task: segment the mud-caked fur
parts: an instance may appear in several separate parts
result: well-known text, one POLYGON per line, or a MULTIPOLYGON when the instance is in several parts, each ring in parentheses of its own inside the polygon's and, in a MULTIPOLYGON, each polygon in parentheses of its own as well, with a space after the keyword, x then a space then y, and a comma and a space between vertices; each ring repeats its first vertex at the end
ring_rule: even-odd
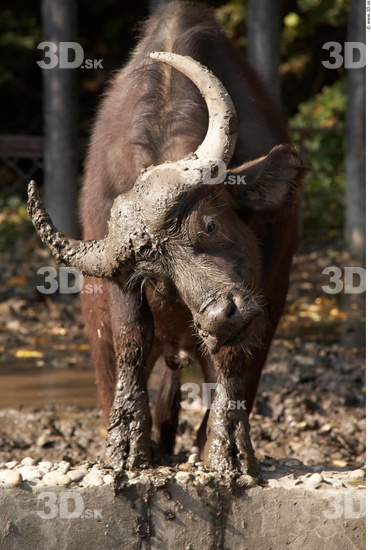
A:
POLYGON ((129 190, 134 184, 142 169, 154 164, 178 160, 197 149, 205 136, 208 124, 207 107, 197 88, 188 78, 169 66, 149 59, 150 51, 166 51, 192 57, 210 69, 224 84, 236 108, 239 124, 237 144, 229 168, 229 175, 240 175, 243 184, 204 185, 176 207, 176 214, 168 222, 168 240, 161 259, 153 268, 152 276, 142 277, 140 267, 127 279, 103 280, 103 293, 82 295, 82 305, 95 366, 100 404, 109 423, 109 452, 116 467, 146 466, 151 463, 150 422, 146 390, 146 381, 156 360, 161 358, 164 373, 153 416, 152 436, 156 438, 160 452, 172 452, 179 410, 179 369, 196 360, 200 363, 206 382, 219 382, 226 391, 215 395, 215 405, 208 422, 203 422, 198 439, 201 453, 212 468, 224 471, 234 469, 255 474, 254 456, 250 441, 248 420, 270 344, 285 303, 292 255, 295 248, 300 185, 302 169, 296 150, 290 145, 280 110, 263 85, 259 77, 247 64, 215 21, 212 11, 204 6, 187 2, 174 2, 162 8, 144 24, 140 42, 125 67, 113 78, 102 101, 94 127, 86 166, 81 201, 81 214, 84 239, 102 239, 107 233, 111 206, 116 196, 129 190), (227 410, 229 401, 244 403, 245 409, 227 410))

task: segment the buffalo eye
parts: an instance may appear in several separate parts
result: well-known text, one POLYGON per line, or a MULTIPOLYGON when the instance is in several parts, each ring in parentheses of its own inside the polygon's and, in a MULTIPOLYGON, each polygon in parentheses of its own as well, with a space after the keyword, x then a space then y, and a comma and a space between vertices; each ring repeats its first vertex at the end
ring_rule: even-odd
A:
POLYGON ((206 222, 206 233, 209 235, 215 233, 215 232, 217 229, 217 225, 215 221, 211 219, 206 222))

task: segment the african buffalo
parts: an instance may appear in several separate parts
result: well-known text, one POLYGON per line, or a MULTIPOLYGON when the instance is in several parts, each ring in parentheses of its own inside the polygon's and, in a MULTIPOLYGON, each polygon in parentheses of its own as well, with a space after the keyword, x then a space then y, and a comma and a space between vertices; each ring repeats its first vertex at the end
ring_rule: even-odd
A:
POLYGON ((83 242, 61 236, 41 205, 33 182, 29 190, 29 209, 36 229, 58 260, 77 268, 95 284, 95 277, 103 277, 103 294, 83 294, 82 305, 93 356, 101 405, 108 422, 108 454, 115 468, 147 467, 152 461, 151 420, 146 383, 155 361, 162 357, 163 377, 153 416, 153 435, 161 452, 172 452, 179 414, 180 368, 198 360, 206 382, 218 382, 212 408, 199 429, 198 442, 204 461, 214 470, 257 473, 249 432, 249 418, 264 362, 285 302, 291 261, 296 242, 298 209, 303 168, 298 152, 290 143, 280 111, 259 78, 217 24, 209 8, 188 2, 174 2, 162 8, 144 24, 142 37, 126 66, 112 79, 96 118, 86 165, 81 200, 83 242))

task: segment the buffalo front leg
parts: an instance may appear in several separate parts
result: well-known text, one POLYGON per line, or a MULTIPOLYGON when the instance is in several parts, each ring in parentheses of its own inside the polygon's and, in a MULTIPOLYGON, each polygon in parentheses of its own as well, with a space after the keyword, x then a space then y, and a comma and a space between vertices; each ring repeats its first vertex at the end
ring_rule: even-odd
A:
POLYGON ((115 393, 110 413, 110 423, 107 437, 108 441, 107 454, 113 468, 118 469, 145 468, 151 465, 150 423, 150 413, 146 383, 145 363, 152 344, 153 328, 152 316, 147 303, 145 297, 140 295, 140 291, 132 291, 126 294, 118 287, 114 287, 111 292, 111 306, 113 337, 116 359, 116 384, 115 393))
POLYGON ((249 412, 246 407, 246 401, 244 397, 244 386, 243 382, 244 370, 248 368, 246 355, 227 351, 217 357, 216 369, 217 373, 217 383, 207 425, 207 439, 204 454, 206 464, 214 470, 224 472, 231 472, 236 471, 256 477, 258 474, 256 461, 250 437, 249 412))

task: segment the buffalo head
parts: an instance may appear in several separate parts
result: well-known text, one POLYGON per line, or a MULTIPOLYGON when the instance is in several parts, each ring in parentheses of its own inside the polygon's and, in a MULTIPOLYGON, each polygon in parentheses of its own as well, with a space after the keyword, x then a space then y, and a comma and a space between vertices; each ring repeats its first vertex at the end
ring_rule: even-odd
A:
POLYGON ((258 344, 261 331, 264 325, 264 309, 259 290, 260 259, 258 243, 252 226, 247 226, 246 218, 281 215, 296 190, 302 164, 295 149, 290 145, 281 145, 272 149, 268 155, 232 170, 227 170, 233 154, 237 137, 237 117, 232 101, 220 81, 207 69, 191 58, 165 52, 150 53, 152 59, 169 64, 189 77, 199 89, 205 100, 209 113, 209 123, 206 136, 195 152, 176 162, 168 162, 143 169, 132 189, 116 197, 111 210, 108 235, 100 241, 82 241, 71 239, 58 232, 39 200, 35 182, 30 182, 29 189, 28 210, 39 236, 50 248, 56 259, 88 276, 118 278, 125 284, 148 277, 158 281, 167 280, 174 284, 181 298, 191 311, 196 332, 213 354, 222 346, 240 343, 247 348, 258 344), (229 180, 240 177, 241 185, 228 185, 229 180), (218 171, 218 177, 213 178, 213 171, 218 171))

